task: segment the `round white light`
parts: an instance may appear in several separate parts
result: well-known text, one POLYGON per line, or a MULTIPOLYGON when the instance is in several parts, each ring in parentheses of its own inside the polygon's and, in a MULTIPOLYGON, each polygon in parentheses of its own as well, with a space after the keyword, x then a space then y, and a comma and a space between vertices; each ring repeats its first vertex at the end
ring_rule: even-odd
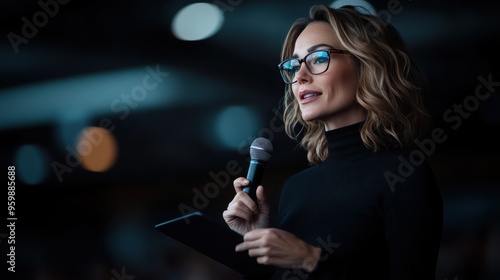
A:
POLYGON ((215 34, 221 27, 224 20, 223 12, 215 5, 207 3, 195 3, 185 7, 178 12, 173 19, 172 26, 172 33, 179 39, 189 41, 203 40, 215 34))

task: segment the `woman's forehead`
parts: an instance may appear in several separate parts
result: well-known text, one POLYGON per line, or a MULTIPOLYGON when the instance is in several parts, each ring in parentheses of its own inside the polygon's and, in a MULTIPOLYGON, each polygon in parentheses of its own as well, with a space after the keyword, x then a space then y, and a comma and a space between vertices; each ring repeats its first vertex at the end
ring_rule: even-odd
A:
POLYGON ((310 52, 310 48, 318 45, 322 44, 337 48, 339 47, 338 40, 336 37, 330 24, 326 22, 312 22, 306 26, 306 27, 296 39, 293 53, 299 56, 304 55, 310 52))

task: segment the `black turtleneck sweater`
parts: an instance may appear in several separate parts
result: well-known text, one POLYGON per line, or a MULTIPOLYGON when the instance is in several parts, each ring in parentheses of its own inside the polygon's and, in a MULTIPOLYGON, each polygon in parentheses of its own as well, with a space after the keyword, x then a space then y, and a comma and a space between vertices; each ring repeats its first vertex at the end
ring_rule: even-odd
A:
POLYGON ((366 148, 360 137, 361 122, 353 125, 325 132, 328 142, 329 157, 326 161, 294 175, 287 180, 282 190, 278 214, 278 227, 294 234, 299 238, 322 249, 322 257, 313 273, 308 274, 301 270, 285 269, 278 269, 271 279, 373 279, 435 279, 435 270, 441 237, 442 217, 442 200, 432 172, 428 165, 419 161, 417 157, 409 158, 413 150, 372 151, 366 148))

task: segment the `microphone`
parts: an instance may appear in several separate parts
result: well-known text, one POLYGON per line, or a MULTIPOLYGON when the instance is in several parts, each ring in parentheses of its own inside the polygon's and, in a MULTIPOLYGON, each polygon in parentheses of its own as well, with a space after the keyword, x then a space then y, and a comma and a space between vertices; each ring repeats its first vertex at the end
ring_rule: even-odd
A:
POLYGON ((256 189, 261 183, 265 167, 267 162, 270 158, 273 151, 273 147, 271 142, 265 138, 260 137, 255 139, 252 143, 250 147, 250 153, 251 159, 246 179, 247 178, 250 182, 249 185, 244 187, 243 190, 245 192, 256 202, 256 189))

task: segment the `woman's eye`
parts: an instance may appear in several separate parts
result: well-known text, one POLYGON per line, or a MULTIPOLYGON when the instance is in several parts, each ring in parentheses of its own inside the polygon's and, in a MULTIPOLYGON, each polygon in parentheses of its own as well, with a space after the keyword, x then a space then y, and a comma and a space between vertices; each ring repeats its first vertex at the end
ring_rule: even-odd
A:
POLYGON ((293 75, 299 71, 300 67, 301 66, 297 65, 295 66, 290 66, 286 68, 286 72, 289 74, 293 75))
POLYGON ((328 57, 319 56, 314 59, 314 64, 319 64, 324 63, 328 61, 328 57))

